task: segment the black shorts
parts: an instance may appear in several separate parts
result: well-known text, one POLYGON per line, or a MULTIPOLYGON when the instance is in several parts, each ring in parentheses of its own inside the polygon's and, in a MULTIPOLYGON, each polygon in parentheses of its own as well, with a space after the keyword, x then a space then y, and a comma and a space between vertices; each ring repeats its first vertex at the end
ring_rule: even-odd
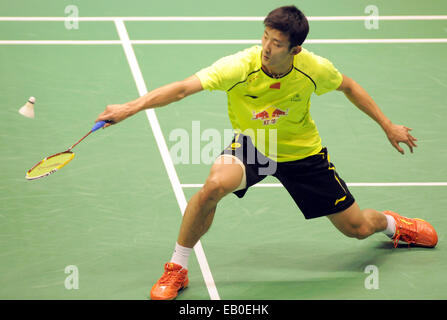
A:
POLYGON ((271 159, 266 157, 256 149, 252 142, 250 137, 240 134, 235 142, 236 136, 232 142, 221 154, 233 155, 240 159, 245 166, 246 178, 246 188, 233 192, 241 199, 250 187, 261 181, 269 175, 277 178, 292 197, 306 219, 310 219, 328 215, 342 211, 348 208, 353 204, 355 200, 349 191, 347 185, 338 175, 333 164, 329 161, 328 156, 327 149, 323 148, 319 153, 300 160, 285 162, 276 162, 271 159))

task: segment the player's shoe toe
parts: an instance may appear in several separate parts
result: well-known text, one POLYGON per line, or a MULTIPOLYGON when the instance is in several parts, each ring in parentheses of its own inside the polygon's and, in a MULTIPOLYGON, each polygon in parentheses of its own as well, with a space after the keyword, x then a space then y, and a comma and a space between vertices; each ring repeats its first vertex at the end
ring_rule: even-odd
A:
POLYGON ((393 239, 395 247, 397 247, 399 241, 403 241, 409 244, 415 244, 420 246, 429 247, 435 247, 438 241, 438 237, 436 231, 432 225, 426 221, 421 219, 415 218, 409 218, 402 216, 397 213, 390 211, 386 211, 383 213, 390 215, 395 219, 396 225, 396 231, 392 239, 393 239))
POLYGON ((189 282, 187 274, 187 269, 181 268, 183 267, 175 263, 167 262, 164 267, 165 271, 161 278, 155 283, 151 290, 150 296, 152 300, 172 300, 176 298, 179 291, 187 286, 189 282))

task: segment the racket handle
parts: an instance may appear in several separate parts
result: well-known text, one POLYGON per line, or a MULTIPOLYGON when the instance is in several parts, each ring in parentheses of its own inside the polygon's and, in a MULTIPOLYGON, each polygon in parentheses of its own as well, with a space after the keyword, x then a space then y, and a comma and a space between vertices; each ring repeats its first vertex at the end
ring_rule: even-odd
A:
POLYGON ((106 120, 104 121, 100 121, 96 123, 95 124, 91 130, 83 137, 77 142, 68 149, 67 152, 71 151, 71 150, 83 140, 89 135, 93 132, 101 128, 107 123, 112 123, 114 122, 110 120, 106 120))
POLYGON ((101 128, 107 123, 113 122, 109 120, 105 120, 107 121, 100 121, 95 124, 91 130, 91 132, 93 132, 101 128))

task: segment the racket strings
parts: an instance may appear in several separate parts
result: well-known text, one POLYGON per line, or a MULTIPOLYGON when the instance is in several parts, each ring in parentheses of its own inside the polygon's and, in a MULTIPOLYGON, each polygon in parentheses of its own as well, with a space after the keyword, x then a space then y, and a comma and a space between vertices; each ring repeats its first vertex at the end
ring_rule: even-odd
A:
POLYGON ((60 153, 46 158, 37 164, 27 172, 26 179, 36 179, 50 174, 56 171, 64 166, 73 159, 74 155, 71 151, 65 151, 67 152, 60 153))
POLYGON ((58 170, 64 166, 74 158, 74 154, 71 150, 93 132, 101 128, 103 128, 106 123, 113 123, 113 121, 108 120, 96 122, 92 129, 78 141, 67 150, 64 152, 59 153, 46 158, 39 162, 26 173, 26 179, 31 180, 39 179, 48 175, 58 170))

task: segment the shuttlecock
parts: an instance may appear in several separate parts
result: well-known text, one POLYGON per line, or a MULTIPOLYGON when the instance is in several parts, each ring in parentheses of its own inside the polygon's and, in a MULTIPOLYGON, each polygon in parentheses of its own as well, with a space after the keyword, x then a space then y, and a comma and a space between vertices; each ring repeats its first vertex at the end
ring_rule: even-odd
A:
POLYGON ((24 106, 23 106, 19 109, 19 113, 26 117, 30 118, 34 118, 34 109, 35 97, 30 97, 24 106))

